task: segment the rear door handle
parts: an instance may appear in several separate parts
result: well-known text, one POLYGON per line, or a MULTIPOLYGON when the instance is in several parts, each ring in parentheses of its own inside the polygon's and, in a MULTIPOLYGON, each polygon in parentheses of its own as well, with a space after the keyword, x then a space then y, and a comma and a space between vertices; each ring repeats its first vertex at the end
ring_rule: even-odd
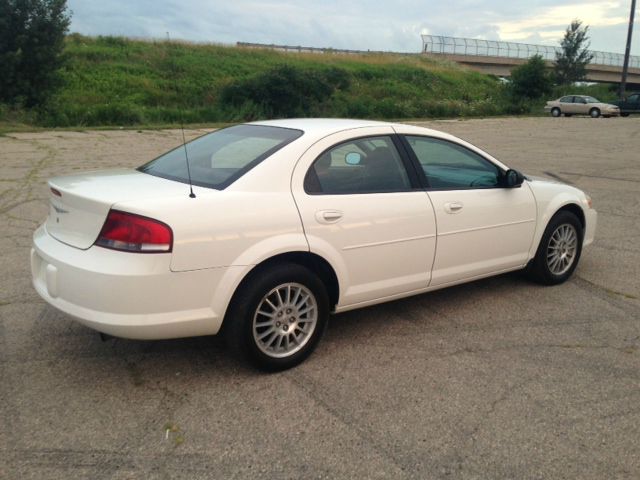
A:
POLYGON ((317 214, 315 215, 317 222, 324 224, 329 224, 338 222, 343 216, 343 212, 336 210, 322 210, 315 213, 317 214))
POLYGON ((463 207, 463 203, 455 201, 456 202, 449 202, 444 205, 445 210, 447 213, 451 213, 454 214, 459 212, 463 207))

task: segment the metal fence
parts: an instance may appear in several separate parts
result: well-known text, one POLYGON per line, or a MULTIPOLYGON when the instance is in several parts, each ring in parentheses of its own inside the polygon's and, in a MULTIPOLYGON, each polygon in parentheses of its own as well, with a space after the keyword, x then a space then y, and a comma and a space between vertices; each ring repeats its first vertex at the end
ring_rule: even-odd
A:
POLYGON ((411 53, 394 52, 390 51, 366 50, 340 49, 303 46, 297 46, 277 44, 267 44, 243 42, 237 42, 236 46, 240 47, 276 50, 287 52, 302 53, 314 53, 325 54, 329 53, 336 54, 350 54, 354 55, 371 54, 412 55, 417 55, 417 52, 411 53))
MULTIPOLYGON (((540 55, 546 60, 556 60, 556 52, 560 51, 559 47, 508 42, 432 35, 422 35, 423 53, 506 57, 527 59, 534 55, 540 55)), ((596 65, 617 66, 623 67, 624 54, 596 51, 589 51, 593 56, 591 63, 596 65)), ((640 68, 640 56, 630 56, 629 67, 634 68, 640 68)))

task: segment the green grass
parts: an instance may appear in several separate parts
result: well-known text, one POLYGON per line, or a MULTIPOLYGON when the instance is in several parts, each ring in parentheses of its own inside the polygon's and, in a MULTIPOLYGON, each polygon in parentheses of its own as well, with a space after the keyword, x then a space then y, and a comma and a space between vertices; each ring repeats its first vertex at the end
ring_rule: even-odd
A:
POLYGON ((539 104, 529 102, 513 104, 506 89, 494 77, 473 72, 450 62, 414 55, 368 54, 359 55, 291 53, 213 45, 130 40, 117 37, 89 37, 73 34, 66 38, 65 56, 68 60, 62 72, 62 87, 46 108, 34 113, 0 106, 0 127, 4 130, 13 125, 36 125, 44 127, 145 126, 176 124, 182 120, 187 124, 209 124, 264 118, 274 115, 266 104, 255 99, 236 105, 223 101, 222 93, 231 86, 260 83, 264 77, 286 65, 312 76, 324 78, 337 71, 348 79, 347 85, 334 89, 328 97, 300 102, 296 110, 283 115, 371 118, 386 119, 466 117, 527 113, 539 104))

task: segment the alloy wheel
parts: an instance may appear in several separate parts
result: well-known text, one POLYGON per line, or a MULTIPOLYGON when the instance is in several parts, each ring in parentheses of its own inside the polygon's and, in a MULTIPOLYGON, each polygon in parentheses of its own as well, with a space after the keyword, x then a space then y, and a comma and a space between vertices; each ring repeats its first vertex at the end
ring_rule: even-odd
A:
POLYGON ((259 302, 253 317, 253 335, 256 346, 265 354, 274 358, 281 358, 290 356, 301 350, 310 339, 316 327, 318 320, 318 307, 316 299, 311 290, 299 283, 284 283, 270 290, 259 302))
POLYGON ((570 224, 560 224, 553 233, 550 238, 547 249, 547 265, 551 273, 555 275, 562 275, 568 271, 571 267, 576 258, 578 245, 578 237, 577 232, 574 226, 570 224))

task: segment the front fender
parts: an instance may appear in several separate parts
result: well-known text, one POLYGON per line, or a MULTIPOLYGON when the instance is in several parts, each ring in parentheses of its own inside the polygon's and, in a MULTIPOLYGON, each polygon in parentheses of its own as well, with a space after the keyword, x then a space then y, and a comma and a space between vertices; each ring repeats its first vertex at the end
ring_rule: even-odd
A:
POLYGON ((585 233, 585 246, 592 241, 595 228, 595 210, 588 208, 586 195, 579 189, 566 185, 557 183, 532 181, 530 186, 536 200, 538 213, 535 233, 529 254, 529 258, 534 258, 542 237, 547 226, 552 217, 561 209, 569 205, 574 205, 580 209, 584 215, 586 224, 585 233))

